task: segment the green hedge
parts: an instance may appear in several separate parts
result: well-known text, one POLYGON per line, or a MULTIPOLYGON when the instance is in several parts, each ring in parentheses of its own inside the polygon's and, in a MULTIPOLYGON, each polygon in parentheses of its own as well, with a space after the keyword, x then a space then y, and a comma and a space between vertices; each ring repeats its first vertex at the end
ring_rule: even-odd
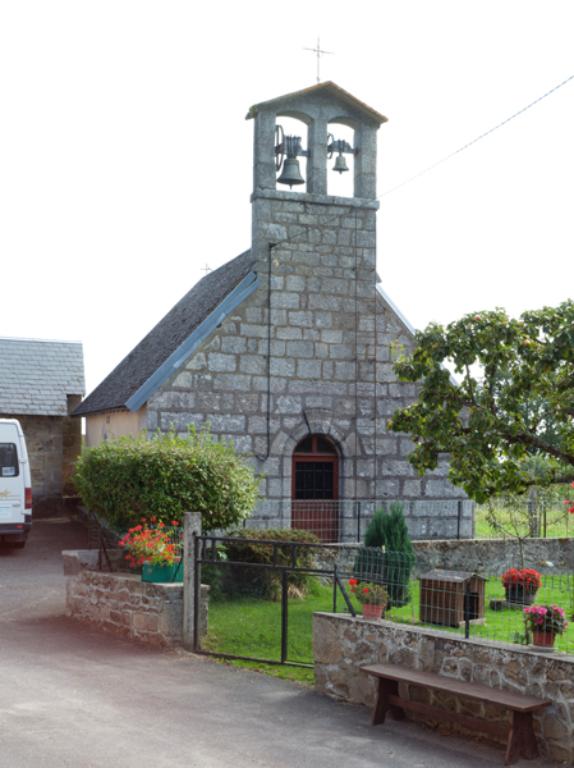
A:
MULTIPOLYGON (((295 561, 292 560, 292 548, 286 545, 281 546, 281 542, 316 544, 320 541, 313 533, 295 529, 280 529, 254 530, 246 529, 233 533, 234 540, 224 542, 224 557, 230 561, 236 561, 246 565, 217 566, 224 570, 223 591, 228 595, 251 595, 273 600, 279 599, 281 594, 281 572, 273 569, 248 567, 253 563, 269 565, 287 566, 294 565, 298 568, 313 568, 316 551, 311 547, 296 547, 295 561), (275 547, 270 544, 258 543, 263 540, 270 540, 280 543, 275 547)), ((288 576, 289 596, 303 596, 308 589, 309 578, 307 574, 290 572, 288 576)))
POLYGON ((186 511, 201 512, 204 531, 227 528, 238 524, 252 512, 257 499, 258 481, 253 471, 237 453, 231 444, 215 441, 208 432, 190 431, 186 437, 174 433, 156 434, 150 439, 143 437, 125 437, 83 450, 75 466, 74 483, 84 505, 122 532, 144 517, 155 516, 162 521, 181 520, 186 511))

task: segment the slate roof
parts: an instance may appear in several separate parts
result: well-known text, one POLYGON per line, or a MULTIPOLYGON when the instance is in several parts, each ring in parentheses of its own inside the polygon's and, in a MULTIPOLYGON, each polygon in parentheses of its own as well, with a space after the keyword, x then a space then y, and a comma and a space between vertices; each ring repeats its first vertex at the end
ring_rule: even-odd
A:
POLYGON ((74 411, 75 417, 112 409, 124 409, 128 400, 167 360, 190 335, 226 297, 253 269, 254 259, 249 250, 242 254, 201 279, 167 314, 74 411))
POLYGON ((85 391, 82 343, 76 342, 51 341, 11 338, 0 338, 0 413, 7 415, 33 415, 62 416, 68 414, 67 395, 83 395, 85 391))

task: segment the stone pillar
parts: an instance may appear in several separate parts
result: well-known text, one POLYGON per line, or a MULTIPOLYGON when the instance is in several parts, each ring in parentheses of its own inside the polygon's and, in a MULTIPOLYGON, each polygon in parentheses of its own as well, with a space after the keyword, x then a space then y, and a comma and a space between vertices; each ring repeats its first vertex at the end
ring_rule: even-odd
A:
POLYGON ((81 451, 82 445, 82 435, 81 433, 82 419, 73 417, 70 415, 82 400, 82 395, 67 395, 67 404, 68 416, 64 417, 62 421, 62 449, 63 453, 62 460, 62 492, 64 496, 73 496, 77 495, 71 478, 72 478, 75 463, 81 451))
POLYGON ((325 119, 316 118, 311 122, 308 132, 308 147, 310 151, 310 156, 307 163, 307 191, 314 194, 323 195, 327 195, 327 123, 325 119))
POLYGON ((275 190, 276 171, 275 166, 275 115, 272 111, 262 110, 257 116, 255 123, 254 140, 254 192, 265 190, 275 190))
MULTIPOLYGON (((194 644, 195 600, 195 593, 199 586, 196 582, 195 557, 195 540, 202 533, 201 522, 201 514, 197 512, 186 512, 184 520, 184 570, 183 593, 183 646, 189 650, 193 650, 194 644)), ((199 572, 199 583, 202 576, 199 572)))
POLYGON ((377 196, 376 168, 377 146, 377 132, 378 126, 361 123, 355 133, 355 141, 359 151, 355 158, 355 197, 372 200, 375 200, 377 196))

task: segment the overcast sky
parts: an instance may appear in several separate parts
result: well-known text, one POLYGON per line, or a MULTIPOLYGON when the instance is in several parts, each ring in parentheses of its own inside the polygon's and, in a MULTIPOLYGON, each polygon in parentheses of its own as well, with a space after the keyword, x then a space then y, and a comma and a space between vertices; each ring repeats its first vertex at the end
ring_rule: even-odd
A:
POLYGON ((414 325, 421 328, 433 320, 448 322, 467 312, 503 305, 511 314, 569 298, 574 275, 574 79, 511 122, 418 179, 388 194, 384 194, 505 119, 574 74, 574 4, 569 0, 394 0, 271 3, 246 0, 240 3, 127 0, 0 0, 0 256, 1 270, 0 336, 81 340, 84 345, 88 392, 107 374, 202 275, 204 264, 214 268, 250 247, 252 122, 244 119, 250 105, 315 83, 315 58, 303 48, 314 46, 318 34, 325 49, 321 73, 390 118, 379 132, 379 190, 378 267, 385 290, 414 325))

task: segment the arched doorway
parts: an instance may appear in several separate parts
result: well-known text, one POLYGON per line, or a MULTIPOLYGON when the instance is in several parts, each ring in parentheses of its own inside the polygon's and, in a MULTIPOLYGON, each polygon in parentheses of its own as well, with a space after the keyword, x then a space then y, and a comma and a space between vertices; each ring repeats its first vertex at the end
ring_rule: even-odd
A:
POLYGON ((292 462, 292 527, 313 532, 323 542, 338 542, 339 531, 338 510, 339 455, 333 442, 323 434, 313 434, 306 437, 298 443, 294 450, 292 462))

